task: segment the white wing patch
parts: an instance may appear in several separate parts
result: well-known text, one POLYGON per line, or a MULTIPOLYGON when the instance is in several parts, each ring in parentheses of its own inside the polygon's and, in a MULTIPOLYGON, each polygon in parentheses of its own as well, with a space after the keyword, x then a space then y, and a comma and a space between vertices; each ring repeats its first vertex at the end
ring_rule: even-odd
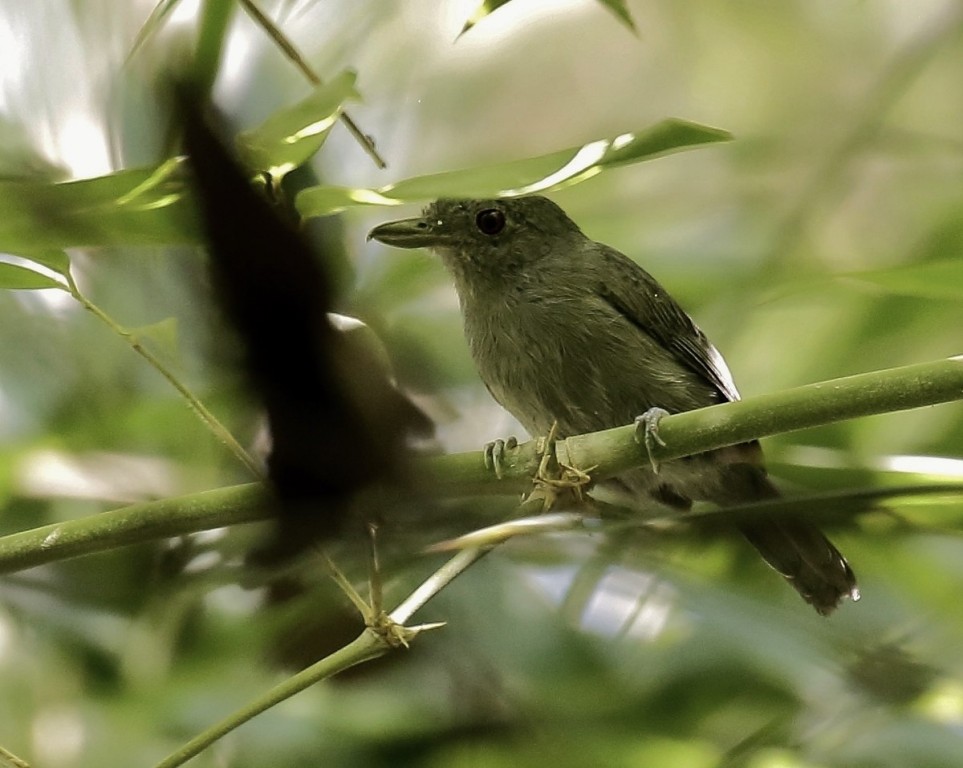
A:
POLYGON ((737 401, 741 399, 730 370, 727 364, 719 351, 707 340, 707 351, 710 364, 712 368, 716 373, 720 382, 723 386, 723 393, 732 401, 737 401))

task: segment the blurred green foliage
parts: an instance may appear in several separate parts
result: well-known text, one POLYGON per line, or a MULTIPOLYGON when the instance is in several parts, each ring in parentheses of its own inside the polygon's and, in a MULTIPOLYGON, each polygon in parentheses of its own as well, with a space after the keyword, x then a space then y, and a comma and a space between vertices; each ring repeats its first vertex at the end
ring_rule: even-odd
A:
MULTIPOLYGON (((732 131, 735 141, 605 173, 552 195, 588 233, 638 259, 674 293, 726 355, 744 395, 959 353, 963 279, 963 89, 963 15, 957 2, 875 3, 641 0, 604 4, 634 21, 635 36, 596 3, 511 1, 458 37, 477 2, 268 1, 262 4, 332 88, 313 91, 248 17, 218 2, 172 3, 126 62, 152 4, 46 1, 0 9, 0 249, 33 261, 4 257, 0 284, 12 289, 31 265, 39 288, 61 278, 65 251, 84 294, 153 348, 245 445, 257 443, 259 415, 232 372, 237 352, 211 301, 190 204, 169 154, 170 118, 151 84, 174 63, 206 81, 231 124, 257 154, 279 140, 299 163, 311 147, 287 140, 300 105, 321 104, 328 115, 351 92, 351 68, 362 100, 351 112, 390 164, 382 170, 336 125, 311 167, 288 175, 285 191, 316 187, 379 190, 405 179, 547 155, 678 117, 732 131), (63 177, 102 176, 51 188, 63 177)), ((228 736, 191 765, 488 766, 957 766, 963 753, 963 555, 958 498, 920 497, 841 524, 833 536, 859 574, 863 597, 827 620, 817 617, 737 540, 639 532, 613 542, 574 533, 515 542, 487 557, 417 615, 449 624, 412 647, 308 690, 228 736)), ((360 628, 344 599, 321 573, 310 590, 244 589, 238 567, 252 532, 239 530, 137 546, 7 576, 0 582, 0 745, 40 766, 149 765, 280 679, 280 663, 302 664, 349 641, 360 628)), ((0 291, 0 534, 87 515, 134 500, 172 496, 249 479, 158 373, 62 290, 0 291)), ((397 212, 354 207, 340 221, 310 221, 305 231, 346 255, 341 308, 368 321, 390 353, 399 381, 430 407, 446 450, 470 449, 517 429, 478 384, 461 337, 456 302, 441 267, 426 254, 390 252, 363 239, 367 228, 397 212)), ((765 441, 774 473, 798 492, 893 485, 960 477, 963 408, 951 405, 837 424, 765 441)), ((506 504, 466 499, 418 511, 385 531, 389 600, 405 595, 441 561, 417 554, 423 545, 502 515, 506 504)), ((366 576, 364 543, 347 541, 334 554, 354 579, 366 576)))

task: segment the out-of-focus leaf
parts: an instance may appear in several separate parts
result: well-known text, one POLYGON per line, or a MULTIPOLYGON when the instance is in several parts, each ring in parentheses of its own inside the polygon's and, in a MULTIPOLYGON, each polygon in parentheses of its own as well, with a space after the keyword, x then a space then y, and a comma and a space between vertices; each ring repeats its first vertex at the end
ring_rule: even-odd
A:
POLYGON ((412 178, 376 189, 319 186, 303 190, 295 201, 302 216, 317 216, 360 205, 399 205, 406 202, 444 197, 511 197, 557 189, 581 182, 611 168, 651 159, 673 151, 703 144, 731 140, 731 135, 726 131, 677 119, 667 119, 639 132, 621 134, 613 138, 597 140, 584 145, 518 161, 412 178))
POLYGON ((241 133, 237 138, 237 148, 242 161, 251 168, 268 172, 275 180, 279 180, 287 173, 306 162, 323 144, 331 128, 338 118, 345 101, 358 95, 354 87, 356 76, 353 71, 344 71, 332 80, 317 87, 309 96, 292 106, 275 113, 255 129, 241 133))
POLYGON ((177 318, 169 317, 149 325, 129 329, 130 333, 139 339, 147 339, 159 348, 169 359, 179 359, 177 318))
POLYGON ((63 284, 48 276, 18 265, 0 262, 0 288, 33 290, 54 288, 64 289, 63 284))
POLYGON ((883 701, 896 705, 907 704, 922 695, 938 677, 938 671, 933 665, 924 663, 915 658, 907 649, 891 643, 859 648, 854 659, 846 670, 851 681, 861 689, 883 701))
POLYGON ((0 182, 0 251, 30 256, 44 250, 83 246, 119 245, 132 246, 200 242, 200 236, 179 160, 171 160, 155 168, 127 170, 101 177, 64 183, 49 183, 26 181, 0 182))
POLYGON ((69 274, 70 270, 70 264, 68 255, 62 250, 56 249, 50 249, 31 253, 21 253, 20 255, 57 273, 65 276, 69 274))
POLYGON ((634 33, 637 32, 634 22, 625 0, 597 0, 608 9, 627 27, 634 33))
POLYGON ((502 6, 506 5, 512 0, 483 0, 469 17, 459 34, 459 37, 464 34, 490 14, 502 6))
MULTIPOLYGON (((483 0, 469 17, 459 34, 459 37, 464 34, 489 15, 503 6, 508 4, 512 0, 483 0)), ((625 0, 597 0, 608 9, 626 26, 632 31, 636 32, 635 25, 627 6, 625 0)))
POLYGON ((846 277, 879 286, 894 294, 940 299, 963 299, 963 265, 958 259, 929 262, 899 268, 848 274, 846 277))
POLYGON ((15 121, 12 116, 0 115, 0 179, 5 180, 25 179, 53 181, 62 180, 67 177, 66 170, 44 154, 37 144, 36 130, 32 131, 24 125, 15 121))
POLYGON ((29 768, 29 764, 12 753, 0 746, 0 768, 29 768))

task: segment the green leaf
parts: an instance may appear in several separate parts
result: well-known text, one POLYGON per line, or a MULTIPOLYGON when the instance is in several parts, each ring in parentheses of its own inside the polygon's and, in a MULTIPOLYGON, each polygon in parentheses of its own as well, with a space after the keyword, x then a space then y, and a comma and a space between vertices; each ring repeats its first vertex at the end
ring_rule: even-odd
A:
POLYGON ((486 17, 502 6, 506 5, 512 0, 483 0, 466 21, 462 29, 459 34, 459 37, 464 34, 486 17))
POLYGON ((332 80, 317 87, 309 96, 292 106, 275 113, 255 129, 241 133, 237 138, 238 152, 243 162, 251 168, 268 172, 276 181, 311 158, 321 147, 333 125, 338 119, 345 101, 358 95, 354 87, 356 76, 353 71, 345 71, 332 80))
POLYGON ((40 251, 73 247, 115 245, 133 246, 201 242, 201 235, 180 160, 174 158, 155 168, 128 170, 96 178, 60 183, 29 181, 0 181, 0 251, 34 256, 40 251))
POLYGON ((365 205, 391 206, 413 201, 446 197, 510 197, 553 190, 581 182, 598 174, 603 170, 655 158, 673 151, 702 144, 731 140, 731 135, 725 131, 677 119, 667 119, 641 132, 621 134, 613 138, 594 141, 584 145, 524 160, 412 178, 376 189, 321 186, 305 189, 296 197, 296 207, 304 217, 324 215, 350 207, 365 205))
POLYGON ((958 259, 929 262, 891 269, 846 274, 845 277, 879 286, 894 294, 936 299, 948 299, 963 300, 963 263, 958 259))
POLYGON ((70 264, 68 255, 63 250, 55 249, 50 249, 41 251, 28 253, 24 252, 18 254, 57 273, 64 276, 68 275, 70 271, 70 264))
MULTIPOLYGON (((469 17, 459 34, 459 37, 464 34, 489 15, 512 0, 483 0, 469 17)), ((637 31, 625 0, 597 0, 609 10, 626 26, 634 33, 637 31)))
POLYGON ((625 0, 597 0, 608 9, 633 33, 638 33, 625 0))
POLYGON ((0 261, 0 288, 33 290, 54 288, 64 290, 65 286, 53 278, 21 266, 0 261))

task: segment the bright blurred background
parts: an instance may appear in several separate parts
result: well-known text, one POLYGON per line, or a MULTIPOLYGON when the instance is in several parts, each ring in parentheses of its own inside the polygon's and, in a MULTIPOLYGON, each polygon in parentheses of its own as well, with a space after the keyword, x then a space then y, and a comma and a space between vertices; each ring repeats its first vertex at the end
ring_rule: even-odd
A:
MULTIPOLYGON (((552 195, 589 235, 629 253, 665 284, 724 352, 744 396, 963 353, 963 4, 949 0, 905 2, 628 0, 636 33, 594 0, 513 0, 459 38, 476 0, 265 0, 261 4, 324 78, 353 67, 363 100, 348 109, 390 164, 380 171, 338 125, 303 182, 376 187, 416 175, 524 158, 640 129, 671 115, 730 130, 736 140, 608 172, 552 195)), ((418 640, 412 650, 311 689, 232 734, 191 764, 201 766, 748 766, 752 768, 958 766, 963 752, 963 551, 960 498, 910 499, 843 525, 833 536, 859 575, 863 597, 827 620, 818 617, 738 542, 649 535, 616 546, 600 537, 558 536, 508 545, 471 570, 423 612, 449 626, 418 640)), ((278 608, 212 567, 236 557, 241 546, 215 534, 123 549, 12 575, 0 579, 0 745, 40 766, 148 765, 287 674, 277 663, 352 639, 343 600, 328 582, 278 608)), ((153 84, 173 64, 203 73, 233 128, 247 129, 308 93, 309 85, 247 16, 220 0, 182 0, 128 62, 128 54, 154 5, 142 0, 37 0, 0 6, 0 178, 49 180, 90 177, 164 161, 170 136, 153 84)), ((1 291, 0 296, 0 533, 99 512, 127 502, 189 493, 249 479, 160 376, 61 291, 1 291)), ((461 335, 457 303, 441 266, 426 253, 391 251, 364 238, 371 225, 418 210, 361 208, 307 228, 342 249, 342 309, 364 319, 381 335, 401 383, 430 408, 446 450, 468 450, 520 429, 491 400, 475 374, 461 335)), ((238 390, 198 248, 118 246, 70 250, 75 275, 87 294, 126 327, 161 327, 179 374, 245 443, 257 436, 258 415, 238 390)), ((963 408, 954 404, 848 422, 765 440, 773 474, 797 493, 954 480, 963 476, 963 408)), ((390 588, 400 596, 441 561, 424 557, 400 565, 390 588)))

